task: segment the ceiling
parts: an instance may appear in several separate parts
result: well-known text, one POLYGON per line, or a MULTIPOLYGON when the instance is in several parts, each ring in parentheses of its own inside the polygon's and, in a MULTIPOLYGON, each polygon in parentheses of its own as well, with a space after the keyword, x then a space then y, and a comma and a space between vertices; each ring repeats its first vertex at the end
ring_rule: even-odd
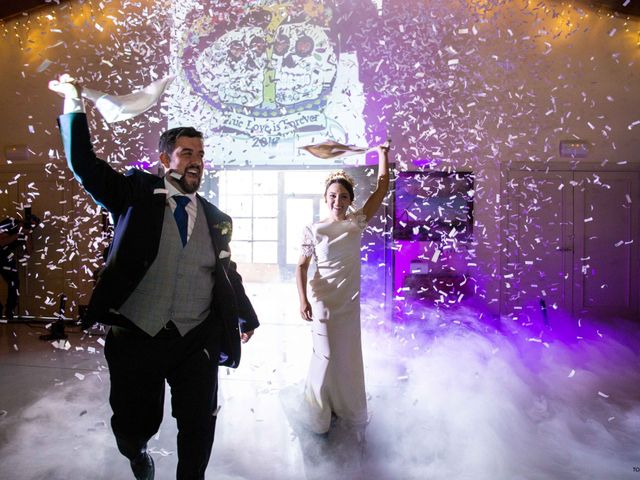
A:
POLYGON ((7 19, 36 8, 46 5, 50 5, 53 3, 58 3, 65 0, 49 0, 48 2, 44 0, 0 0, 0 19, 7 19))
MULTIPOLYGON (((0 19, 7 19, 46 5, 57 4, 67 0, 0 0, 0 19)), ((586 6, 599 7, 611 11, 615 11, 623 15, 640 17, 640 0, 578 0, 578 2, 586 6)))
POLYGON ((629 16, 636 16, 640 17, 640 0, 590 0, 588 1, 584 0, 579 3, 603 8, 611 11, 615 11, 621 14, 629 16))

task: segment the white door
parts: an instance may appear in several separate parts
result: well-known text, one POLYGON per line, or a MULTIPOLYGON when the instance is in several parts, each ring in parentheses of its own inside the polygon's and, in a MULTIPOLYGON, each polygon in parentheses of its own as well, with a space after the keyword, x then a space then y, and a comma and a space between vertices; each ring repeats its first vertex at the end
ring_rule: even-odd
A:
MULTIPOLYGON (((96 231, 101 219, 97 213, 99 209, 91 203, 91 213, 81 210, 82 204, 73 202, 73 194, 76 190, 69 180, 63 180, 45 176, 34 181, 22 179, 19 185, 23 195, 34 190, 40 194, 31 198, 32 212, 43 220, 43 224, 34 231, 33 240, 33 252, 28 261, 24 262, 23 269, 24 276, 21 280, 20 305, 22 314, 36 316, 53 316, 59 309, 61 295, 67 296, 65 315, 71 317, 77 315, 77 303, 88 303, 88 294, 92 286, 78 284, 81 259, 87 270, 91 271, 93 262, 88 259, 90 255, 100 255, 93 247, 94 237, 81 237, 74 226, 82 222, 86 229, 92 223, 96 231), (74 205, 78 208, 74 216, 74 205), (35 188, 30 188, 28 184, 33 184, 35 188)), ((92 201, 87 198, 86 202, 92 201)))
POLYGON ((633 318, 638 315, 639 267, 638 248, 639 184, 637 172, 549 171, 508 171, 505 192, 507 199, 502 254, 501 312, 521 318, 545 321, 557 312, 567 312, 577 317, 594 316, 622 316, 633 318))
POLYGON ((507 230, 502 249, 503 276, 502 281, 502 312, 508 312, 519 318, 546 320, 546 316, 552 311, 562 310, 570 312, 572 307, 572 250, 571 246, 572 224, 572 199, 571 184, 572 176, 570 172, 532 172, 510 171, 507 180, 507 230))
POLYGON ((578 316, 600 316, 617 315, 631 318, 638 310, 638 174, 633 172, 575 172, 574 179, 577 183, 574 189, 575 240, 574 247, 574 299, 573 304, 574 314, 578 316))
MULTIPOLYGON (((18 309, 17 314, 26 316, 51 317, 58 311, 60 295, 66 295, 66 316, 72 316, 77 313, 77 303, 87 303, 91 286, 78 284, 81 258, 84 265, 91 271, 91 238, 81 238, 74 226, 81 222, 88 227, 91 222, 99 225, 99 218, 93 218, 91 214, 81 210, 84 204, 73 197, 76 189, 65 166, 58 165, 62 173, 56 176, 47 174, 40 166, 22 166, 22 175, 6 170, 0 173, 0 184, 6 185, 6 190, 0 190, 0 210, 2 217, 22 214, 25 206, 31 206, 33 214, 41 219, 42 223, 33 233, 33 254, 19 257, 18 271, 20 280, 18 309), (70 214, 78 207, 76 215, 70 214)), ((0 282, 0 299, 5 304, 6 288, 4 282, 0 282)))

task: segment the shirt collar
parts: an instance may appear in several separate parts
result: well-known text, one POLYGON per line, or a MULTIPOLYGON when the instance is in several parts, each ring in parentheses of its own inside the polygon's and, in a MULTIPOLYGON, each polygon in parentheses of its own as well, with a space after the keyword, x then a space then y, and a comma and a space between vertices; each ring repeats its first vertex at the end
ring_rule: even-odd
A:
POLYGON ((172 197, 176 195, 180 195, 187 196, 193 204, 195 204, 196 198, 196 193, 184 193, 177 189, 169 180, 167 175, 165 175, 164 180, 165 187, 168 192, 168 198, 172 197))

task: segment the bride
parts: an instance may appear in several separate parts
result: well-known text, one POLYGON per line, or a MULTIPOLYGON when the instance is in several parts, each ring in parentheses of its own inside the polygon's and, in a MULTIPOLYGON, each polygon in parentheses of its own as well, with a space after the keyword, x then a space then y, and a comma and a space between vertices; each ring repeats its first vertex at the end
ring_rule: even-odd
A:
POLYGON ((378 174, 377 187, 360 210, 351 209, 354 198, 354 180, 342 170, 330 174, 325 183, 324 199, 329 209, 329 217, 304 228, 301 254, 296 271, 296 280, 300 303, 300 315, 304 320, 312 322, 313 351, 305 387, 304 399, 306 423, 317 434, 327 433, 330 427, 332 414, 356 428, 364 428, 368 420, 361 341, 360 318, 360 244, 363 231, 380 206, 388 190, 389 185, 388 162, 389 142, 377 147, 378 157, 378 174), (317 267, 313 278, 308 278, 308 269, 312 261, 317 267))

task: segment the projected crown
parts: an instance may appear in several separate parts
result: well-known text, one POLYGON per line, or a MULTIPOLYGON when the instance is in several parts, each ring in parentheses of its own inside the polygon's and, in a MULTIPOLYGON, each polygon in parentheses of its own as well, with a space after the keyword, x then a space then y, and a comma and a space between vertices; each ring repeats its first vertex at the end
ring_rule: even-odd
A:
MULTIPOLYGON (((200 28, 187 34, 183 56, 183 67, 193 90, 215 108, 254 118, 277 118, 292 114, 322 111, 325 107, 336 77, 337 67, 335 48, 327 33, 330 22, 330 12, 317 3, 310 9, 306 4, 296 5, 275 2, 243 12, 236 21, 203 22, 200 28)), ((251 127, 246 120, 234 126, 242 130, 251 127)), ((295 122, 296 118, 283 118, 283 122, 295 122)), ((235 128, 232 123, 227 128, 235 128)))

